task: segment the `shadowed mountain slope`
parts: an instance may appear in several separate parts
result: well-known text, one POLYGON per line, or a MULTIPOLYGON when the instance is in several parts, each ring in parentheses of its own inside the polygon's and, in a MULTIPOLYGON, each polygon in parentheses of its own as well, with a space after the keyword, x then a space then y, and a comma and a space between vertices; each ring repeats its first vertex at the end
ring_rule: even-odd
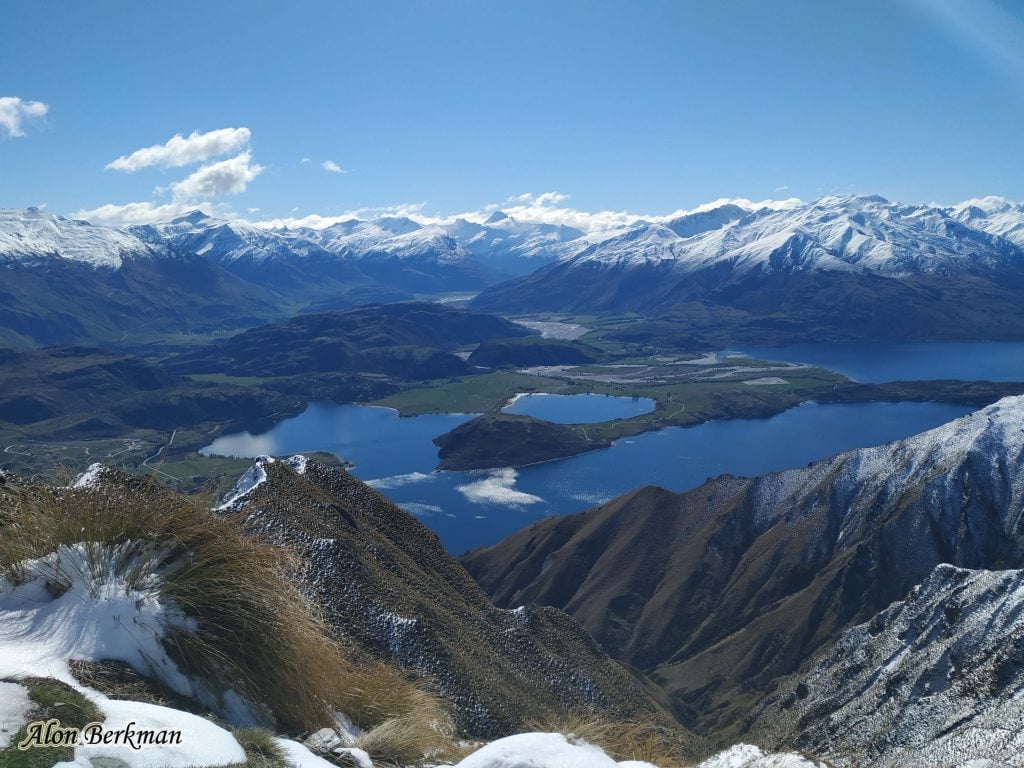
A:
POLYGON ((529 336, 532 332, 521 326, 493 316, 426 302, 411 302, 385 305, 370 305, 342 311, 299 316, 287 321, 258 327, 185 353, 167 361, 172 370, 208 373, 215 372, 238 376, 278 376, 330 372, 360 372, 381 373, 404 379, 431 379, 473 372, 473 367, 451 352, 459 347, 497 338, 529 336))

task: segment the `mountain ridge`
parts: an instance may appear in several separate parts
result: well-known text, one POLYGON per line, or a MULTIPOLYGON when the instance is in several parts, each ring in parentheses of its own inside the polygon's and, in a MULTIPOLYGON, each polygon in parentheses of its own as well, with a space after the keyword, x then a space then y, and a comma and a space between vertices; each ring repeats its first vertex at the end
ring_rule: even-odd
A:
POLYGON ((676 715, 687 725, 705 733, 734 734, 763 693, 838 638, 842 632, 902 598, 942 561, 966 568, 1014 568, 1024 564, 1024 397, 1016 396, 908 440, 844 454, 800 468, 755 478, 719 477, 683 494, 649 486, 578 515, 540 521, 489 549, 468 552, 461 560, 498 605, 536 602, 562 608, 574 616, 617 658, 642 670, 672 696, 676 715))

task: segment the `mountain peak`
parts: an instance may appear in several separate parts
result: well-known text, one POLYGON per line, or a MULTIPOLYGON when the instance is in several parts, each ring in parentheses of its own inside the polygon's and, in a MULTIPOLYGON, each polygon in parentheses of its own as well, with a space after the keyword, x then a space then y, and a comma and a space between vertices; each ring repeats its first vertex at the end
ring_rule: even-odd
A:
POLYGON ((200 209, 195 209, 171 220, 171 224, 185 223, 196 224, 211 219, 211 217, 200 209))
POLYGON ((509 219, 510 217, 502 211, 498 210, 492 213, 485 221, 484 224, 493 224, 501 222, 509 219))

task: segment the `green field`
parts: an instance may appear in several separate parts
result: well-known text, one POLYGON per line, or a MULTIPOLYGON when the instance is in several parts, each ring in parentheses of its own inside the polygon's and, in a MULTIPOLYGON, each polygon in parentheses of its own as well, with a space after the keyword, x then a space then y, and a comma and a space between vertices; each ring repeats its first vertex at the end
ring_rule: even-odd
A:
POLYGON ((499 408, 518 392, 540 392, 569 393, 590 390, 577 387, 560 379, 534 376, 510 372, 501 371, 454 380, 439 381, 429 386, 409 389, 370 404, 394 408, 404 416, 455 412, 460 413, 483 413, 499 408))
MULTIPOLYGON (((748 402, 760 405, 773 400, 788 404, 798 395, 808 395, 847 381, 846 377, 828 370, 808 367, 785 373, 785 383, 752 386, 743 382, 758 375, 738 373, 715 381, 681 381, 664 385, 637 385, 584 380, 501 371, 408 390, 377 401, 372 404, 395 408, 404 416, 453 412, 468 413, 486 413, 498 410, 518 392, 543 392, 557 394, 595 393, 618 396, 651 398, 657 403, 653 412, 628 419, 587 426, 622 434, 632 434, 637 428, 648 429, 669 424, 688 425, 716 417, 726 401, 739 408, 748 402)), ((601 366, 583 366, 580 371, 592 372, 601 366)), ((745 360, 736 364, 745 366, 754 362, 745 360)))

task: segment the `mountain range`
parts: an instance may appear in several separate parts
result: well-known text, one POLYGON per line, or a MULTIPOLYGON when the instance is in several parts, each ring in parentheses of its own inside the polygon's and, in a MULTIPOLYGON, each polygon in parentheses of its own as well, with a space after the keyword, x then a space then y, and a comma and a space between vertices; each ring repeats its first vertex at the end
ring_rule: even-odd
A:
POLYGON ((1024 319, 1018 298, 1024 282, 1024 207, 993 197, 949 207, 898 204, 876 197, 830 196, 794 208, 753 210, 730 203, 666 220, 639 221, 626 228, 585 232, 568 225, 519 220, 497 210, 482 222, 459 218, 443 223, 421 223, 406 217, 344 220, 323 228, 269 228, 194 211, 166 222, 113 229, 32 209, 0 211, 0 264, 5 270, 0 332, 8 344, 144 341, 157 335, 246 327, 295 314, 453 291, 481 291, 473 306, 488 312, 632 312, 673 321, 697 334, 723 328, 744 341, 824 332, 827 336, 966 337, 1010 338, 1024 335, 1024 319))
POLYGON ((677 320, 673 333, 731 334, 732 340, 770 343, 827 338, 1019 338, 1024 332, 1020 295, 1024 282, 1024 207, 993 198, 952 207, 894 204, 880 197, 828 196, 808 204, 781 210, 747 211, 731 206, 663 223, 643 223, 528 275, 488 288, 472 304, 485 312, 632 312, 677 320))
MULTIPOLYGON (((1024 724, 1018 571, 1024 563, 1024 398, 1017 395, 918 436, 881 446, 849 452, 797 469, 751 478, 723 476, 682 494, 647 486, 581 514, 542 520, 493 547, 468 553, 461 560, 500 607, 529 603, 561 608, 581 622, 612 656, 640 670, 667 692, 674 712, 685 725, 724 743, 758 728, 784 742, 787 734, 816 754, 842 765, 957 765, 969 756, 982 724, 994 734, 1002 726, 982 717, 992 701, 999 701, 1010 732, 1024 724), (865 746, 872 746, 873 761, 863 762, 865 746), (940 742, 945 752, 927 751, 940 742)), ((1009 741, 993 739, 988 757, 1003 760, 1014 753, 1009 741)))

